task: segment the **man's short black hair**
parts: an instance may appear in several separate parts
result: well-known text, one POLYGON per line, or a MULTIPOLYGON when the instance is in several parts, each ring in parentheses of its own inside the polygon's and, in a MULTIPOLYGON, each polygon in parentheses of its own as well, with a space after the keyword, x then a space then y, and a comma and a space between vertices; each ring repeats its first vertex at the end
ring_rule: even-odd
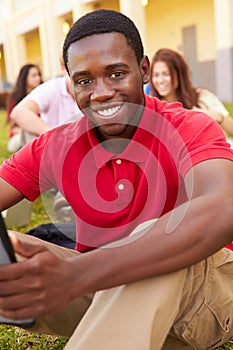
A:
POLYGON ((100 34, 116 32, 124 35, 127 41, 127 44, 134 50, 136 57, 138 63, 140 63, 144 55, 144 51, 141 38, 138 30, 135 25, 133 21, 126 16, 119 12, 112 10, 101 9, 88 13, 77 20, 73 25, 69 31, 64 42, 63 49, 63 58, 66 69, 69 74, 67 63, 68 59, 68 50, 71 44, 85 37, 90 36, 96 34, 100 34))

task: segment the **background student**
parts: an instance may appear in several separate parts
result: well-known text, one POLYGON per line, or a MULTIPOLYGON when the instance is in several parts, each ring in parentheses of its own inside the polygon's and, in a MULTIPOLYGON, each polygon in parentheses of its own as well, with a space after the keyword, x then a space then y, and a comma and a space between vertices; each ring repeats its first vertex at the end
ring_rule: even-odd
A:
MULTIPOLYGON (((38 65, 32 64, 25 64, 20 70, 14 87, 12 92, 9 96, 7 103, 7 121, 10 125, 9 134, 9 141, 7 147, 9 152, 14 152, 18 150, 22 146, 21 133, 21 128, 17 121, 10 118, 10 115, 14 107, 27 95, 35 88, 42 83, 41 71, 38 65)), ((28 124, 31 122, 27 119, 24 123, 28 124)))
POLYGON ((40 85, 27 96, 18 104, 15 106, 10 115, 11 120, 15 121, 22 129, 26 133, 32 134, 35 137, 48 130, 70 120, 73 116, 74 120, 80 118, 82 114, 79 109, 72 93, 70 78, 66 72, 64 75, 49 80, 40 85), (37 117, 39 113, 40 118, 37 117))
POLYGON ((217 121, 222 128, 227 137, 228 141, 233 148, 233 119, 221 101, 217 97, 217 96, 207 89, 194 87, 191 81, 190 72, 188 65, 182 55, 175 51, 168 48, 162 48, 155 53, 151 61, 150 80, 150 88, 149 93, 153 96, 155 96, 162 100, 170 102, 180 101, 185 108, 191 109, 204 112, 217 121))

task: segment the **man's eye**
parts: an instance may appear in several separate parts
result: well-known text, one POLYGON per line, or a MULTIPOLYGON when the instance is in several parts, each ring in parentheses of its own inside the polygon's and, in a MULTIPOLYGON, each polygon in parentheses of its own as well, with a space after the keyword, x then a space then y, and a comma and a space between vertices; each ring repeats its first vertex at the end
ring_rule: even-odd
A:
POLYGON ((116 78, 120 77, 124 75, 124 73, 120 71, 115 71, 117 72, 113 72, 110 76, 110 77, 115 78, 116 78))
POLYGON ((91 79, 82 79, 78 81, 78 85, 85 85, 90 83, 91 81, 91 79))

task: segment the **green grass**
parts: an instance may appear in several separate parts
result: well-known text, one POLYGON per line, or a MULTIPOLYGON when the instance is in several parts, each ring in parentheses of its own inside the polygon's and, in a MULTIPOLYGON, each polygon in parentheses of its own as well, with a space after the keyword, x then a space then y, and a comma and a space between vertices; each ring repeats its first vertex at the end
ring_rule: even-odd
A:
POLYGON ((24 331, 16 327, 0 325, 0 349, 3 350, 44 350, 59 350, 63 349, 67 341, 65 338, 51 336, 43 335, 39 335, 24 331))
POLYGON ((233 118, 233 103, 224 103, 225 106, 229 112, 229 113, 233 118))
MULTIPOLYGON (((45 335, 40 335, 23 330, 19 328, 15 327, 0 325, 0 350, 62 350, 67 342, 67 339, 62 337, 49 336, 45 335)), ((28 229, 36 226, 50 221, 42 202, 41 198, 38 198, 33 204, 33 211, 30 224, 26 227, 14 228, 19 231, 24 232, 28 229)), ((10 155, 6 148, 6 145, 8 137, 8 128, 4 126, 5 112, 0 111, 0 164, 5 159, 9 157, 10 155)), ((229 342, 218 348, 218 350, 233 350, 233 343, 229 342)), ((233 104, 225 104, 225 105, 233 117, 233 104)))

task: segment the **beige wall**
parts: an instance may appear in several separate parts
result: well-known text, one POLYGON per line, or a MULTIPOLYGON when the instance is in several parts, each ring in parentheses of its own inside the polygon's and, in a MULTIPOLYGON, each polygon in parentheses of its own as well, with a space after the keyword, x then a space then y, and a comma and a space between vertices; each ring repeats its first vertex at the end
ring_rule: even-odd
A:
MULTIPOLYGON (((233 100, 233 78, 230 74, 233 65, 231 61, 233 44, 233 37, 231 16, 233 4, 233 0, 148 0, 148 5, 143 7, 140 0, 98 0, 87 5, 83 5, 83 0, 0 0, 0 43, 3 47, 5 60, 5 70, 8 81, 13 81, 21 65, 33 60, 40 64, 45 79, 61 74, 60 65, 61 48, 65 37, 62 27, 63 22, 67 20, 71 23, 87 12, 100 8, 113 9, 125 13, 136 23, 142 36, 146 54, 151 58, 155 51, 162 47, 169 47, 184 53, 193 71, 198 84, 204 85, 215 91, 216 80, 221 80, 221 69, 227 66, 226 76, 230 79, 228 85, 225 89, 229 91, 228 87, 232 85, 228 99, 233 100), (37 33, 33 41, 28 40, 28 36, 32 31, 37 33), (191 26, 193 31, 187 31, 191 26), (215 68, 217 60, 217 75, 215 68)), ((221 81, 216 83, 220 92, 223 90, 221 81)), ((0 61, 0 72, 3 71, 3 61, 0 61)))
POLYGON ((42 66, 41 53, 41 49, 39 33, 37 29, 31 32, 26 35, 25 36, 26 55, 27 57, 28 62, 32 62, 39 65, 41 68, 42 66))
POLYGON ((113 10, 120 11, 120 8, 118 0, 103 0, 99 6, 99 7, 107 9, 111 9, 113 10))
POLYGON ((215 32, 213 0, 151 0, 146 8, 147 28, 147 51, 150 58, 156 50, 162 47, 170 47, 170 48, 182 51, 183 47, 182 34, 182 28, 192 25, 196 25, 197 35, 197 45, 198 59, 199 61, 214 59, 215 57, 215 32))

